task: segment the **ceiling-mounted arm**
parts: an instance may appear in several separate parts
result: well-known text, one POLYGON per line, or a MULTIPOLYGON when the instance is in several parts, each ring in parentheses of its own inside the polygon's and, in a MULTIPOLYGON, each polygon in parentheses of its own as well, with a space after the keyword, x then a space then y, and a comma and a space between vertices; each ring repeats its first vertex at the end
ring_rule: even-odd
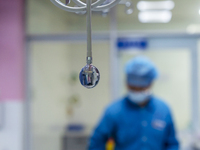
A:
POLYGON ((98 70, 95 66, 92 65, 92 47, 91 20, 91 15, 92 11, 101 11, 106 10, 111 8, 120 2, 122 0, 115 0, 107 4, 103 4, 105 0, 97 0, 95 3, 91 4, 92 0, 86 0, 87 4, 86 4, 79 0, 73 0, 75 4, 76 4, 81 7, 73 7, 67 6, 70 2, 70 0, 67 1, 66 5, 61 2, 60 0, 51 0, 52 3, 56 6, 63 10, 70 12, 78 13, 87 12, 87 59, 86 57, 87 64, 86 66, 82 68, 79 75, 79 79, 82 85, 87 88, 91 88, 95 87, 98 83, 100 79, 100 74, 98 70))

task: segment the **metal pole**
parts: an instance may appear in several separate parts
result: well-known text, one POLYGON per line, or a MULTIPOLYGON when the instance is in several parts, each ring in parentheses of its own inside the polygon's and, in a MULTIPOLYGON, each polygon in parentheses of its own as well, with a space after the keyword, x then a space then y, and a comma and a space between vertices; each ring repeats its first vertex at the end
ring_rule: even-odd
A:
POLYGON ((23 109, 24 115, 23 119, 24 125, 23 132, 23 150, 30 150, 32 149, 31 132, 31 113, 30 90, 30 84, 31 80, 30 73, 31 68, 30 65, 31 60, 29 59, 31 58, 30 54, 31 52, 30 45, 32 41, 27 38, 26 31, 28 31, 27 21, 28 19, 28 0, 24 0, 25 2, 25 7, 24 20, 25 36, 26 34, 25 38, 24 53, 25 59, 24 57, 25 65, 25 69, 24 73, 25 81, 25 97, 23 109))
POLYGON ((25 86, 25 90, 26 96, 25 94, 24 109, 24 150, 30 150, 32 149, 32 145, 31 134, 32 133, 31 128, 31 102, 30 83, 31 82, 30 78, 31 78, 30 76, 31 72, 30 74, 31 69, 30 64, 31 61, 30 56, 31 52, 30 45, 31 41, 27 40, 26 39, 25 56, 25 86))
POLYGON ((198 67, 198 52, 197 41, 196 39, 194 43, 192 43, 191 49, 191 53, 192 69, 192 77, 191 75, 192 79, 191 78, 192 82, 192 91, 191 89, 192 95, 192 120, 193 128, 192 126, 193 134, 194 135, 196 135, 198 130, 199 130, 199 102, 198 104, 199 98, 199 93, 198 95, 199 90, 199 86, 198 83, 199 85, 198 69, 199 65, 198 67))
POLYGON ((5 106, 5 102, 4 101, 0 101, 0 131, 3 130, 3 129, 5 125, 5 114, 6 116, 5 112, 6 110, 5 106))
POLYGON ((92 62, 92 40, 91 33, 92 35, 91 31, 92 33, 91 29, 92 31, 91 26, 91 0, 87 0, 87 64, 91 64, 92 62))
POLYGON ((111 100, 114 100, 118 98, 119 94, 119 81, 118 59, 118 54, 116 48, 117 31, 117 27, 116 14, 116 8, 112 8, 110 12, 110 80, 111 96, 111 100))

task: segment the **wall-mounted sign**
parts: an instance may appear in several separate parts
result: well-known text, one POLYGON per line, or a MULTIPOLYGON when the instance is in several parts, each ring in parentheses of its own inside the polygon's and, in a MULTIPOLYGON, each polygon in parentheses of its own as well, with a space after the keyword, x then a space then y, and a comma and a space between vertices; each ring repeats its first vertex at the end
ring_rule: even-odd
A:
POLYGON ((147 48, 148 44, 147 40, 144 38, 118 38, 117 40, 117 44, 118 50, 129 50, 131 49, 144 50, 147 48))

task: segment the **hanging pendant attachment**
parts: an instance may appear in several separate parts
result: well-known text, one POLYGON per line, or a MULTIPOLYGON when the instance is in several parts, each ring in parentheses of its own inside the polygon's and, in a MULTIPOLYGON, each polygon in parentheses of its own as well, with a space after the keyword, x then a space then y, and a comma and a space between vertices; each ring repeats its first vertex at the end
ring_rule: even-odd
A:
POLYGON ((98 69, 94 66, 90 64, 87 64, 86 66, 82 68, 79 75, 79 79, 81 83, 84 87, 89 88, 87 89, 93 88, 97 85, 100 79, 100 74, 98 69))
POLYGON ((87 63, 87 65, 82 68, 79 75, 79 79, 81 83, 84 87, 89 88, 87 89, 93 88, 97 85, 100 79, 100 73, 98 69, 94 66, 92 64, 92 57, 87 57, 86 61, 87 63))
POLYGON ((91 17, 92 11, 102 11, 107 10, 113 7, 121 1, 122 0, 113 0, 112 2, 104 4, 105 0, 97 0, 96 2, 92 3, 92 0, 86 0, 87 2, 85 3, 79 0, 71 0, 79 7, 73 7, 67 6, 70 2, 70 0, 66 0, 66 4, 64 4, 59 0, 51 0, 52 3, 56 6, 66 11, 77 13, 83 13, 87 12, 87 54, 86 61, 87 65, 82 68, 79 75, 79 79, 81 84, 85 87, 91 89, 89 88, 94 88, 98 83, 100 79, 100 75, 99 71, 96 67, 92 65, 92 49, 91 24, 91 17))
POLYGON ((80 83, 85 87, 91 89, 89 88, 94 88, 98 83, 100 79, 100 75, 99 71, 96 67, 92 65, 92 41, 91 20, 91 0, 87 0, 87 54, 86 61, 87 65, 81 69, 79 76, 80 83))

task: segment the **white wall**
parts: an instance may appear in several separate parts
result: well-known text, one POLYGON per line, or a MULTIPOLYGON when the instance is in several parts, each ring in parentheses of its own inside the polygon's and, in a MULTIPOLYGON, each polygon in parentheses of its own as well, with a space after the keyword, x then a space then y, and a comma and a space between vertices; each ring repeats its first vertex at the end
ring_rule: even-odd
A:
POLYGON ((13 101, 8 100, 10 101, 0 102, 0 104, 2 107, 0 109, 4 109, 2 110, 4 111, 0 110, 3 114, 3 125, 1 129, 0 127, 0 150, 22 150, 23 148, 23 102, 21 101, 13 101))
POLYGON ((83 123, 87 129, 87 133, 89 134, 94 126, 98 121, 106 105, 110 102, 109 67, 109 43, 105 42, 93 43, 93 63, 99 70, 101 75, 99 84, 93 89, 86 89, 79 83, 79 79, 71 84, 70 81, 70 76, 73 72, 77 78, 82 67, 86 65, 86 43, 68 43, 57 42, 53 43, 32 43, 32 66, 31 70, 32 92, 32 124, 33 146, 34 150, 50 150, 61 149, 61 138, 64 133, 64 128, 68 123, 73 122, 83 123), (78 96, 80 103, 75 108, 73 117, 70 117, 67 113, 67 108, 69 107, 68 100, 74 94, 78 96))

